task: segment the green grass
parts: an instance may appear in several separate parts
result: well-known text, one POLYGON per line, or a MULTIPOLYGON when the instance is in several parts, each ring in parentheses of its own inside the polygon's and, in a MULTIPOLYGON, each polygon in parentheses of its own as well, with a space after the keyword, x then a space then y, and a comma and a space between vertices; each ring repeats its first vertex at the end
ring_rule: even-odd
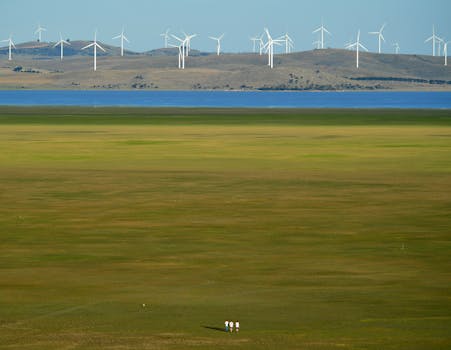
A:
POLYGON ((15 349, 447 349, 451 348, 451 115, 449 111, 190 110, 39 108, 0 108, 0 348, 15 349), (213 328, 222 326, 225 319, 241 320, 241 333, 228 335, 213 328))

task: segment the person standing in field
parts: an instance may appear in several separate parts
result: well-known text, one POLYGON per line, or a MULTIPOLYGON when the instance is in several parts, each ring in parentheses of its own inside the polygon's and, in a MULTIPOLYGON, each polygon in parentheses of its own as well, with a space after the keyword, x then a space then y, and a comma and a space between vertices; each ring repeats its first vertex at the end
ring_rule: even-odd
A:
POLYGON ((236 332, 239 332, 240 324, 240 323, 241 322, 237 321, 236 320, 235 325, 236 332))
POLYGON ((229 323, 230 332, 233 332, 234 323, 235 322, 231 321, 229 323))
POLYGON ((225 322, 225 331, 228 332, 229 330, 229 322, 227 319, 225 322))

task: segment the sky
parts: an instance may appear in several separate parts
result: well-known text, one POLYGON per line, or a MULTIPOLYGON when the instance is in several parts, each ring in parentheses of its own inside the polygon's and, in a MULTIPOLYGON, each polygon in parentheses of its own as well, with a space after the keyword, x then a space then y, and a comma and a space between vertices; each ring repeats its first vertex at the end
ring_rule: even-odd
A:
POLYGON ((346 43, 356 39, 358 29, 362 32, 361 41, 371 51, 377 51, 377 37, 369 35, 369 31, 377 31, 383 24, 387 23, 384 35, 387 41, 382 48, 386 52, 394 52, 393 44, 398 41, 402 53, 432 54, 432 45, 423 43, 432 33, 432 25, 436 26, 438 35, 451 41, 451 0, 270 0, 129 0, 125 1, 109 0, 0 0, 0 39, 6 39, 11 33, 15 44, 36 39, 35 31, 39 23, 48 30, 43 35, 43 41, 56 41, 60 34, 72 40, 91 40, 97 28, 99 41, 119 46, 119 42, 111 39, 120 33, 123 27, 130 42, 126 48, 140 52, 163 47, 164 43, 160 34, 169 28, 173 34, 180 36, 182 31, 200 36, 192 40, 192 48, 213 53, 216 43, 207 37, 225 34, 222 44, 224 52, 249 52, 253 49, 250 37, 261 35, 264 27, 268 27, 274 38, 288 33, 295 40, 295 51, 311 50, 316 37, 311 32, 321 25, 322 18, 326 27, 332 34, 326 41, 326 47, 343 48, 346 43))

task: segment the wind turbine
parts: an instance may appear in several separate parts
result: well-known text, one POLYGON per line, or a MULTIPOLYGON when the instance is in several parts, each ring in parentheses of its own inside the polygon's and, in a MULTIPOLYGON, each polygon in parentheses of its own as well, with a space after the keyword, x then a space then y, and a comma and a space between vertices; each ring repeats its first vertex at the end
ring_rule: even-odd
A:
POLYGON ((369 32, 369 34, 373 35, 377 35, 378 37, 378 53, 381 54, 381 49, 382 41, 386 42, 385 41, 385 39, 383 35, 383 30, 385 29, 386 25, 385 23, 380 29, 379 31, 375 32, 369 32))
POLYGON ((185 40, 186 48, 185 53, 186 57, 188 57, 191 50, 191 40, 195 37, 197 37, 197 34, 195 34, 189 35, 184 32, 183 33, 185 36, 185 40))
POLYGON ((285 41, 285 53, 287 54, 291 53, 291 49, 295 48, 294 47, 294 42, 290 36, 289 36, 287 32, 286 34, 279 38, 277 39, 280 40, 285 41))
POLYGON ((258 40, 259 42, 259 55, 262 56, 263 54, 264 47, 265 45, 263 39, 264 34, 262 34, 258 40))
POLYGON ((217 56, 221 55, 220 54, 221 48, 221 41, 225 34, 223 34, 219 37, 210 37, 212 36, 208 37, 213 40, 216 40, 217 42, 217 56))
MULTIPOLYGON (((187 40, 189 39, 185 38, 184 40, 174 35, 171 35, 172 37, 178 41, 179 41, 180 45, 178 46, 179 50, 179 58, 178 56, 179 62, 179 69, 185 69, 185 52, 187 48, 186 46, 187 44, 187 40)), ((177 47, 177 46, 171 44, 170 46, 177 47)))
POLYGON ((11 36, 7 39, 6 40, 2 40, 2 42, 8 42, 9 48, 9 53, 8 60, 11 61, 12 59, 12 55, 11 50, 12 52, 12 48, 13 46, 16 50, 16 47, 13 42, 12 39, 12 35, 9 35, 11 36))
POLYGON ((61 58, 59 59, 63 60, 63 50, 64 44, 71 45, 70 43, 63 39, 61 33, 60 34, 60 41, 59 41, 53 46, 56 47, 59 45, 61 46, 61 52, 60 56, 61 58))
POLYGON ((253 37, 249 39, 253 42, 253 53, 256 53, 256 42, 260 40, 261 39, 257 37, 253 37))
POLYGON ((94 48, 94 71, 98 70, 97 69, 97 48, 101 49, 102 51, 106 52, 106 50, 100 46, 97 42, 96 35, 97 37, 97 32, 96 30, 94 41, 90 44, 82 48, 82 50, 92 47, 94 48))
POLYGON ((320 41, 321 45, 321 47, 319 48, 324 49, 324 33, 326 33, 330 35, 332 35, 324 26, 322 21, 321 27, 320 27, 312 32, 312 34, 314 34, 320 32, 321 37, 320 41))
POLYGON ((436 54, 436 42, 439 38, 440 39, 436 34, 435 30, 435 26, 433 26, 433 35, 429 38, 425 40, 425 43, 432 41, 433 47, 433 55, 435 58, 436 54))
POLYGON ((160 34, 160 36, 164 38, 165 48, 168 48, 168 41, 170 37, 169 38, 169 33, 170 29, 167 29, 165 33, 160 34))
POLYGON ((393 45, 395 48, 395 54, 399 54, 400 50, 400 48, 399 43, 394 43, 393 45))
POLYGON ((46 29, 40 26, 42 25, 38 24, 38 28, 36 29, 35 34, 38 34, 38 41, 41 42, 42 36, 42 32, 45 31, 46 31, 46 29))
POLYGON ((121 56, 124 56, 124 40, 128 42, 129 44, 129 41, 124 34, 124 28, 122 28, 122 33, 115 37, 113 37, 113 40, 120 39, 121 41, 121 56))
POLYGON ((281 46, 282 41, 284 40, 276 39, 274 40, 271 36, 268 29, 266 28, 265 27, 265 31, 267 35, 268 41, 264 46, 268 53, 268 67, 269 65, 272 70, 274 66, 274 44, 281 46))
POLYGON ((361 48, 365 50, 366 51, 368 51, 368 49, 360 43, 360 30, 358 30, 357 40, 355 43, 351 44, 350 44, 346 47, 349 49, 355 48, 356 50, 356 67, 359 68, 359 49, 361 48))
POLYGON ((321 41, 319 40, 312 42, 312 44, 315 48, 316 45, 316 49, 320 49, 321 47, 321 41))

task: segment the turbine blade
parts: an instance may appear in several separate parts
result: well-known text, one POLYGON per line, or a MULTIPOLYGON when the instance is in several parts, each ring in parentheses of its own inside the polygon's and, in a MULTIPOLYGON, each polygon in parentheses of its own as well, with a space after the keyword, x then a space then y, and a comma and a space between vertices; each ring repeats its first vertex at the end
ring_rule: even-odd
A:
POLYGON ((358 45, 363 49, 368 52, 369 50, 363 45, 359 43, 358 45))
POLYGON ((117 35, 119 36, 116 36, 112 38, 113 40, 121 38, 121 35, 117 35))
POLYGON ((95 45, 100 49, 105 52, 106 52, 106 50, 96 42, 95 45))
POLYGON ((172 37, 180 42, 181 42, 185 41, 181 39, 175 35, 171 34, 172 37))
POLYGON ((95 43, 92 43, 86 46, 81 49, 82 50, 86 49, 95 45, 95 43))

